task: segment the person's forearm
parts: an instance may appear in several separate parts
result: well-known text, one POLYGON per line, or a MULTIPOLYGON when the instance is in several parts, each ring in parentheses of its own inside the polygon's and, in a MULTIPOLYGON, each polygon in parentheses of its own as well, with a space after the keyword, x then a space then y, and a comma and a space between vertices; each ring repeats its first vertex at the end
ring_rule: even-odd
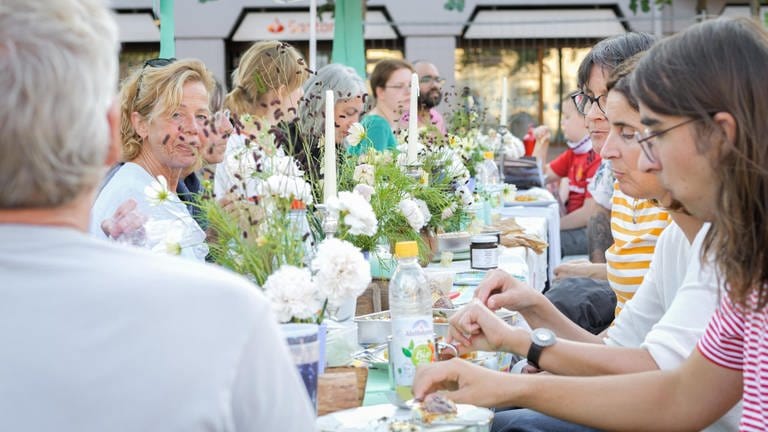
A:
MULTIPOLYGON (((544 374, 500 376, 500 381, 493 387, 500 406, 519 406, 529 408, 569 421, 601 429, 612 430, 700 430, 724 414, 740 398, 740 386, 733 386, 733 381, 740 381, 740 373, 709 365, 706 370, 718 369, 715 378, 695 372, 685 371, 685 367, 671 371, 653 371, 634 374, 594 377, 564 377, 544 374), (722 383, 729 383, 718 387, 722 383)), ((699 355, 698 362, 708 362, 699 355)))
POLYGON ((563 230, 582 228, 586 227, 588 221, 592 213, 587 209, 582 207, 568 214, 564 215, 560 220, 560 229, 563 230))
POLYGON ((589 278, 596 279, 607 280, 607 265, 600 263, 594 263, 590 264, 585 264, 585 273, 589 278))
POLYGON ((560 375, 587 376, 621 374, 640 372, 658 369, 658 365, 648 351, 642 348, 633 348, 610 346, 599 343, 592 343, 574 342, 570 340, 559 340, 556 344, 544 350, 541 355, 539 363, 541 369, 560 375))
POLYGON ((613 237, 611 232, 610 219, 610 211, 593 201, 595 204, 595 209, 593 214, 589 219, 587 225, 587 242, 589 259, 594 263, 606 263, 605 253, 608 248, 613 244, 613 237))
MULTIPOLYGON (((602 343, 602 340, 597 336, 585 330, 577 325, 561 312, 541 293, 537 293, 537 299, 534 306, 519 311, 523 316, 529 326, 533 329, 544 327, 553 331, 558 337, 575 341, 590 343, 602 343)), ((509 350, 520 355, 526 355, 530 344, 530 339, 513 341, 509 350)))
POLYGON ((551 183, 553 183, 560 180, 562 178, 561 177, 554 173, 549 164, 547 164, 546 166, 545 164, 543 171, 544 177, 544 181, 546 184, 551 183))

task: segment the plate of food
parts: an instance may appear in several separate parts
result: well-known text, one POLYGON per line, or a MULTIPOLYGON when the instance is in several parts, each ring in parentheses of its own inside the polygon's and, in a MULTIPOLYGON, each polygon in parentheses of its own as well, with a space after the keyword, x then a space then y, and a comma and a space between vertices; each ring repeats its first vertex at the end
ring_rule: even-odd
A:
POLYGON ((489 431, 491 422, 493 418, 493 412, 488 409, 467 404, 455 404, 443 395, 439 394, 431 394, 422 402, 413 404, 412 409, 399 408, 391 404, 385 404, 361 407, 329 414, 318 418, 316 424, 319 431, 326 432, 361 432, 366 431, 381 432, 404 431, 447 432, 478 431, 489 431))
POLYGON ((541 188, 532 188, 525 191, 518 191, 515 195, 513 200, 505 200, 505 206, 509 207, 514 206, 548 206, 556 202, 551 193, 541 188))

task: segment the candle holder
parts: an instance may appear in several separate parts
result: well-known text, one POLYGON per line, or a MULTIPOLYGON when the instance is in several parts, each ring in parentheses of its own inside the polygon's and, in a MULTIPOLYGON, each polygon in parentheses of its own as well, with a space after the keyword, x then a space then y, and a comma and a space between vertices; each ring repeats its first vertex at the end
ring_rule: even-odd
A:
POLYGON ((321 212, 322 218, 322 229, 325 235, 325 238, 333 238, 338 231, 339 216, 338 211, 334 210, 330 208, 325 204, 320 204, 315 207, 321 212))
POLYGON ((405 165, 406 175, 412 178, 417 181, 421 180, 424 173, 421 163, 416 163, 414 164, 409 164, 405 165))

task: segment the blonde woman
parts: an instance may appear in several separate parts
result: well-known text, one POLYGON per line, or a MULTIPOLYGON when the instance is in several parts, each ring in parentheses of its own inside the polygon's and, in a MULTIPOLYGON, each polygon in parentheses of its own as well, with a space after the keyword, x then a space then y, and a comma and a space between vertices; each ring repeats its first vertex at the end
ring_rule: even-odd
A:
MULTIPOLYGON (((259 169, 258 164, 254 159, 251 141, 256 140, 267 141, 272 140, 263 133, 280 122, 288 122, 296 117, 298 103, 303 95, 302 85, 308 75, 305 63, 299 52, 287 43, 276 41, 261 41, 253 44, 242 57, 238 67, 233 73, 233 88, 225 97, 224 108, 230 110, 234 116, 240 119, 240 133, 231 136, 228 143, 224 162, 219 164, 216 169, 214 184, 214 192, 219 198, 236 189, 242 189, 249 197, 257 191, 252 178, 253 171, 259 169)), ((268 147, 273 145, 269 142, 258 142, 259 147, 268 147)))
POLYGON ((136 211, 148 218, 145 247, 171 253, 203 261, 207 253, 204 232, 191 216, 187 208, 174 192, 181 176, 201 160, 200 149, 207 141, 204 130, 210 121, 209 95, 214 85, 212 77, 201 61, 193 60, 155 59, 146 62, 143 67, 134 71, 123 83, 120 95, 121 105, 121 118, 122 164, 109 179, 100 192, 93 206, 90 230, 95 236, 106 237, 101 222, 113 216, 118 208, 132 198, 136 203, 136 211))

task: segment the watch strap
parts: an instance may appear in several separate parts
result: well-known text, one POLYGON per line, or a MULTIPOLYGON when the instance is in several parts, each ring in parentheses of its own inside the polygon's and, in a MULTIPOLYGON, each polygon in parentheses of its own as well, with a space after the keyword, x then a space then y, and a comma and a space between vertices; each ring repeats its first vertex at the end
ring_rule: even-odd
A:
POLYGON ((539 362, 540 356, 542 352, 544 347, 540 346, 534 341, 532 341, 526 357, 527 357, 528 363, 535 368, 540 369, 538 362, 539 362))

